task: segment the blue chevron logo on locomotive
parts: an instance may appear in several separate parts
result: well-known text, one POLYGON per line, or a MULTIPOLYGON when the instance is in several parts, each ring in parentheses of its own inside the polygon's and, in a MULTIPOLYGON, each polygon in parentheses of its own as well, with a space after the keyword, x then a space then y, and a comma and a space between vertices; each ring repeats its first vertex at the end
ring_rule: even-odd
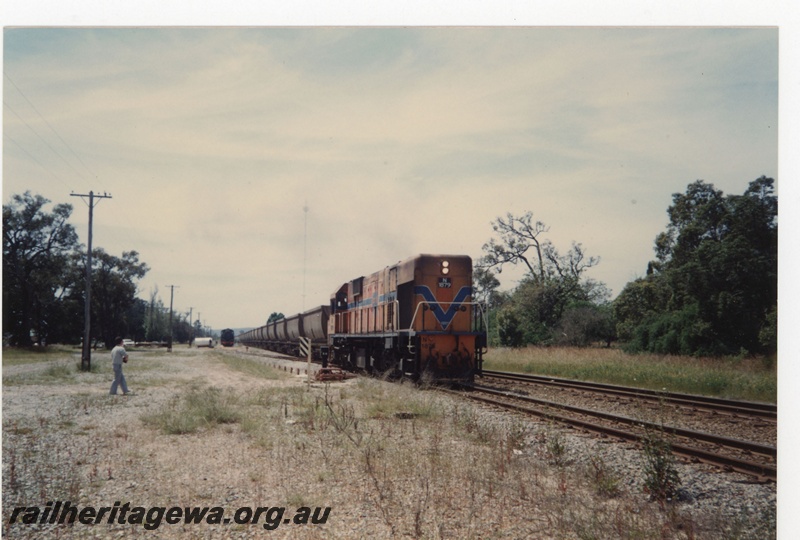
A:
POLYGON ((448 328, 463 303, 472 294, 472 288, 466 285, 460 289, 446 311, 442 307, 437 300, 435 296, 428 286, 422 285, 414 287, 414 293, 422 296, 429 305, 432 312, 445 331, 448 328))

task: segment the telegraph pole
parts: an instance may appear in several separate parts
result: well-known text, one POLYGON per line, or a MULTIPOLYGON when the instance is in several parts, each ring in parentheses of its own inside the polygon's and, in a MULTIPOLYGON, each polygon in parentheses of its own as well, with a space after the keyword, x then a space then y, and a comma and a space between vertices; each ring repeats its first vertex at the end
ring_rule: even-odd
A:
POLYGON ((167 285, 171 290, 170 304, 169 325, 170 332, 169 335, 168 352, 172 352, 173 331, 172 320, 173 308, 173 304, 174 288, 179 287, 175 285, 167 285))
POLYGON ((92 236, 94 199, 110 198, 112 197, 104 192, 103 195, 95 195, 91 190, 88 195, 84 194, 76 194, 72 193, 71 196, 76 196, 80 197, 85 201, 84 197, 88 197, 89 216, 88 231, 88 243, 86 269, 85 320, 84 334, 81 361, 81 367, 82 371, 90 371, 91 367, 91 346, 90 341, 91 319, 91 280, 92 258, 92 236))
MULTIPOLYGON (((202 322, 200 321, 201 317, 201 312, 198 312, 198 317, 196 321, 199 322, 202 322)), ((200 328, 200 332, 202 332, 202 323, 201 323, 200 328)), ((200 335, 198 335, 198 337, 203 337, 200 335)))
POLYGON ((192 348, 193 336, 192 317, 192 313, 193 307, 189 307, 189 348, 192 348))

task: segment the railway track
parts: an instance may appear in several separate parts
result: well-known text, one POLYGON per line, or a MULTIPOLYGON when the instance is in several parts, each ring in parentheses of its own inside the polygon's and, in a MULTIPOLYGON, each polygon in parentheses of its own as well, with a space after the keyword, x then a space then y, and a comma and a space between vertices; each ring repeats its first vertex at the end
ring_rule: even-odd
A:
MULTIPOLYGON (((769 445, 687 429, 659 424, 629 417, 550 401, 501 390, 474 385, 466 391, 442 390, 487 404, 535 416, 607 436, 639 443, 650 433, 656 432, 668 438, 673 452, 692 461, 705 463, 754 476, 760 481, 774 481, 777 477, 777 447, 769 445)), ((724 411, 733 414, 747 414, 754 409, 758 418, 769 418, 770 405, 757 403, 741 402, 681 394, 659 392, 618 386, 520 374, 484 370, 484 377, 510 380, 518 382, 553 385, 671 403, 694 408, 709 408, 724 411)))
POLYGON ((777 421, 777 406, 773 404, 747 401, 740 401, 688 394, 666 392, 601 383, 573 380, 554 377, 487 370, 483 370, 483 377, 488 378, 566 388, 570 388, 657 402, 667 403, 696 410, 707 410, 741 416, 757 417, 766 420, 777 421))
POLYGON ((476 385, 466 392, 455 392, 460 396, 491 405, 539 417, 585 430, 629 441, 640 442, 651 432, 662 434, 669 439, 673 453, 688 458, 692 461, 711 464, 729 471, 735 471, 755 476, 760 480, 775 480, 777 476, 777 449, 773 446, 691 430, 651 423, 614 414, 557 403, 476 385))

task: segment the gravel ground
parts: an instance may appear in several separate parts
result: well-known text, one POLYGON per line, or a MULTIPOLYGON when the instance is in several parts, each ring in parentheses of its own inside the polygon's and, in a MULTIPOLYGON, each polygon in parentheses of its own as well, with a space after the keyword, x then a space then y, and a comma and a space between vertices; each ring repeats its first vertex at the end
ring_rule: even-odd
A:
POLYGON ((754 538, 775 538, 776 486, 696 464, 675 463, 682 487, 673 501, 655 502, 643 488, 644 453, 634 445, 596 437, 458 400, 454 397, 377 380, 353 379, 336 383, 307 385, 302 363, 276 359, 261 351, 176 349, 173 353, 133 351, 125 373, 134 396, 108 396, 111 374, 105 354, 95 355, 98 373, 77 373, 74 360, 3 368, 3 534, 10 538, 261 538, 754 538), (287 508, 283 516, 264 510, 257 523, 166 523, 149 531, 143 523, 116 522, 126 502, 132 508, 220 507, 230 519, 239 508, 287 508), (168 435, 153 418, 183 419, 187 395, 232 406, 237 418, 204 423, 194 432, 168 435), (103 518, 98 524, 51 525, 27 510, 19 511, 16 524, 9 523, 15 508, 37 506, 43 510, 58 500, 82 507, 117 507, 114 521, 103 518), (320 509, 331 507, 326 523, 295 523, 301 508, 320 509), (247 370, 265 363, 293 368, 273 378, 247 370), (276 520, 274 530, 265 530, 268 519, 276 520))

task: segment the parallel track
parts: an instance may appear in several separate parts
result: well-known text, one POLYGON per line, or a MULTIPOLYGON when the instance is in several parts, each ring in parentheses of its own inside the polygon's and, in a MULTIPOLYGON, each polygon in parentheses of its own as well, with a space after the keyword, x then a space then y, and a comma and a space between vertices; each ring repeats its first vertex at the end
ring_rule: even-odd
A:
POLYGON ((664 402, 686 407, 711 410, 745 416, 752 416, 766 419, 777 420, 777 406, 773 404, 745 401, 739 401, 696 395, 666 392, 601 383, 573 380, 554 377, 487 370, 483 370, 483 377, 528 383, 586 390, 641 399, 664 402))
POLYGON ((626 417, 536 399, 511 393, 475 386, 471 392, 461 392, 457 394, 480 402, 537 416, 590 431, 620 438, 626 440, 640 442, 647 436, 641 433, 656 430, 664 433, 673 439, 670 443, 674 453, 699 461, 770 480, 777 479, 777 467, 775 463, 777 452, 776 447, 674 427, 651 424, 626 417), (722 454, 714 449, 697 447, 697 441, 708 446, 734 449, 722 454), (626 426, 636 428, 638 432, 620 428, 626 426), (560 410, 571 414, 571 417, 553 411, 560 410), (493 399, 485 395, 497 396, 503 399, 493 399), (534 408, 529 405, 537 405, 545 408, 534 408), (730 453, 737 453, 741 456, 734 456, 730 453), (748 459, 752 455, 757 459, 748 459))
MULTIPOLYGON (((576 407, 475 385, 468 392, 447 391, 473 400, 543 418, 589 431, 640 443, 645 437, 641 432, 654 431, 662 433, 674 439, 669 442, 674 453, 698 461, 755 476, 762 480, 775 480, 777 476, 777 451, 776 447, 743 440, 724 437, 697 431, 668 426, 664 426, 613 414, 576 407), (730 449, 744 456, 755 456, 756 460, 733 456, 676 441, 680 439, 730 449), (575 415, 567 416, 553 411, 558 410, 575 415), (639 432, 619 428, 625 425, 639 432), (502 399, 493 399, 485 395, 495 396, 502 399), (535 408, 530 405, 536 405, 544 408, 535 408)), ((692 400, 700 397, 704 407, 721 405, 723 410, 740 414, 753 410, 759 411, 758 416, 769 417, 769 405, 745 402, 756 407, 744 406, 739 402, 681 394, 672 394, 610 385, 509 373, 484 370, 484 376, 526 382, 567 386, 635 397, 662 400, 683 405, 700 406, 692 400)))

